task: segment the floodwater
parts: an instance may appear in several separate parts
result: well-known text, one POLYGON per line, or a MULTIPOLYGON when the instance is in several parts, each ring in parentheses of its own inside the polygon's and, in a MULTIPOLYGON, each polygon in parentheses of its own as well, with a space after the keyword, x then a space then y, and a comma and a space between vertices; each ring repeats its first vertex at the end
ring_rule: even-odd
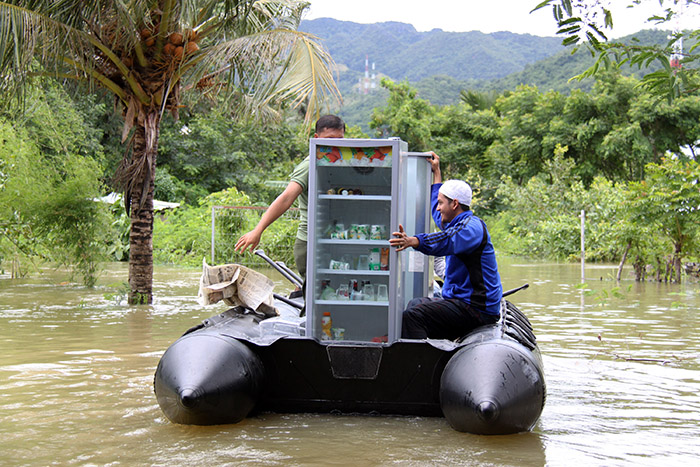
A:
MULTIPOLYGON (((587 290, 580 289, 580 266, 572 264, 533 263, 507 258, 499 260, 505 290, 528 282, 531 287, 510 297, 530 318, 544 359, 548 396, 542 416, 532 432, 505 436, 479 436, 454 432, 443 418, 266 414, 233 425, 206 427, 173 425, 162 415, 153 392, 153 376, 158 360, 167 347, 189 327, 225 309, 225 305, 202 307, 195 302, 200 271, 156 267, 154 284, 155 302, 152 306, 127 307, 122 300, 127 273, 126 264, 110 264, 96 290, 62 282, 66 274, 50 272, 31 279, 13 280, 0 275, 0 465, 101 465, 270 465, 325 466, 329 465, 618 466, 696 464, 700 459, 700 284, 614 283, 614 266, 587 266, 587 290)), ((289 288, 282 279, 270 273, 283 292, 289 288)))

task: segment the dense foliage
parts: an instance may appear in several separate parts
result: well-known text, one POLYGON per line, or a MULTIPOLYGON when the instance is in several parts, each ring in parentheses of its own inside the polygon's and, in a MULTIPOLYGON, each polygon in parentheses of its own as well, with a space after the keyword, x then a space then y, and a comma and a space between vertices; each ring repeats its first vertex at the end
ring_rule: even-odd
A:
MULTIPOLYGON (((646 21, 651 24, 665 26, 672 30, 665 42, 660 44, 626 43, 622 41, 609 41, 607 35, 613 29, 614 19, 608 3, 597 0, 545 0, 533 6, 535 10, 551 7, 554 18, 559 27, 557 34, 563 37, 562 45, 584 47, 597 59, 589 68, 576 77, 581 78, 594 76, 602 69, 618 68, 622 65, 629 65, 642 70, 641 86, 656 96, 664 97, 670 101, 679 96, 697 93, 700 89, 700 75, 698 71, 700 38, 700 29, 681 29, 679 20, 685 20, 686 15, 692 19, 700 10, 700 0, 660 0, 646 4, 657 8, 646 21), (653 63, 657 69, 650 68, 653 63)), ((633 0, 628 7, 633 8, 641 4, 642 0, 633 0)))
MULTIPOLYGON (((700 227, 700 169, 696 158, 700 136, 700 94, 687 93, 668 102, 641 88, 639 79, 617 72, 599 73, 588 88, 560 92, 523 84, 502 92, 454 88, 454 104, 437 106, 407 81, 382 80, 380 92, 386 97, 367 109, 363 127, 349 126, 347 137, 402 137, 412 150, 435 150, 442 158, 444 177, 467 179, 474 189, 474 210, 487 220, 498 253, 567 261, 579 258, 580 212, 585 211, 588 260, 631 264, 637 279, 680 280, 684 261, 699 261, 700 227)), ((73 98, 47 81, 27 95, 26 105, 30 112, 5 114, 0 121, 0 262, 18 276, 44 260, 73 266, 87 284, 93 283, 100 260, 107 254, 116 261, 127 258, 129 220, 121 204, 112 205, 112 218, 106 221, 104 205, 91 200, 108 192, 99 182, 107 181, 124 150, 111 142, 119 130, 107 99, 78 92, 73 98)), ((308 134, 297 112, 290 112, 277 122, 265 124, 233 119, 218 102, 192 103, 181 110, 179 122, 165 117, 161 126, 155 193, 157 199, 182 203, 177 210, 157 211, 153 241, 155 262, 199 266, 211 253, 212 206, 266 206, 283 190, 293 166, 306 154, 308 134)), ((256 224, 260 210, 229 210, 216 218, 216 261, 256 265, 254 255, 237 255, 232 248, 237 238, 256 224)), ((274 223, 264 234, 260 246, 271 257, 293 265, 291 254, 297 223, 287 217, 274 223)), ((435 77, 434 82, 450 88, 452 79, 435 77)))
POLYGON ((115 186, 122 193, 131 224, 129 239, 129 304, 152 304, 154 192, 161 121, 166 111, 177 118, 187 95, 197 93, 210 98, 221 98, 219 104, 237 118, 250 117, 261 121, 277 119, 284 109, 293 108, 304 114, 305 123, 309 126, 329 103, 340 98, 331 70, 332 58, 313 36, 297 31, 301 18, 309 3, 296 0, 204 0, 192 1, 150 0, 102 1, 50 0, 36 1, 13 0, 0 2, 0 100, 2 104, 22 100, 35 75, 49 76, 65 86, 83 85, 82 92, 107 92, 114 98, 119 115, 123 118, 122 142, 126 149, 114 177, 115 186))
MULTIPOLYGON (((234 188, 230 188, 206 196, 194 206, 187 205, 168 215, 156 218, 156 234, 154 238, 154 248, 155 260, 160 263, 184 264, 191 266, 201 266, 203 258, 211 263, 212 211, 213 206, 232 207, 252 205, 250 197, 234 188)), ((243 258, 233 250, 233 246, 240 235, 252 229, 259 219, 259 211, 229 210, 217 210, 215 239, 216 245, 215 260, 216 264, 231 263, 239 263, 249 265, 257 265, 264 264, 262 260, 248 253, 243 258)), ((267 255, 278 261, 282 261, 293 266, 293 245, 298 222, 284 217, 266 229, 263 247, 267 255)))
POLYGON ((579 256, 580 211, 586 211, 588 247, 587 255, 590 260, 620 261, 630 253, 639 279, 649 271, 661 278, 680 280, 681 259, 698 259, 696 250, 690 247, 698 242, 699 211, 697 145, 700 140, 700 96, 695 95, 676 98, 672 103, 655 100, 652 95, 639 91, 637 80, 617 74, 602 74, 590 92, 574 91, 569 96, 552 91, 544 93, 531 86, 521 86, 498 97, 465 93, 463 104, 433 109, 412 91, 407 83, 382 82, 392 94, 386 107, 375 110, 372 126, 380 128, 383 135, 414 136, 407 141, 428 141, 441 156, 446 177, 467 179, 475 190, 475 208, 479 214, 492 219, 494 242, 503 253, 567 260, 579 256), (655 186, 655 199, 648 193, 640 194, 639 186, 655 186), (388 129, 376 124, 383 121, 388 129))
POLYGON ((235 186, 244 192, 253 194, 254 200, 271 202, 277 194, 275 189, 265 183, 271 180, 285 180, 302 154, 308 151, 304 130, 299 124, 282 125, 265 125, 250 121, 233 121, 229 115, 216 108, 204 113, 184 113, 178 122, 169 119, 161 129, 162 139, 159 149, 158 159, 163 168, 156 184, 156 198, 161 200, 196 204, 198 200, 211 193, 235 186))
POLYGON ((101 194, 100 175, 101 147, 95 135, 99 132, 58 88, 46 83, 45 91, 33 90, 30 97, 31 109, 18 119, 9 114, 0 119, 0 260, 9 268, 12 276, 23 276, 47 261, 59 265, 66 265, 88 286, 94 285, 98 274, 100 262, 107 259, 107 252, 114 239, 106 207, 93 199, 101 194))

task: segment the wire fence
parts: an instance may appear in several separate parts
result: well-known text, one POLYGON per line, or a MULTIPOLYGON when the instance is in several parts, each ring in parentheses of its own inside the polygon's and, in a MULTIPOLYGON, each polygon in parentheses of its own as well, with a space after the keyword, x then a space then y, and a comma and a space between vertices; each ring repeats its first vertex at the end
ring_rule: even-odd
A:
MULTIPOLYGON (((210 265, 234 263, 253 268, 270 266, 261 258, 249 251, 242 255, 234 250, 235 245, 240 236, 253 229, 257 224, 267 208, 255 206, 213 206, 211 222, 211 250, 210 265)), ((277 261, 282 261, 291 268, 295 268, 293 248, 299 221, 299 208, 291 208, 266 229, 257 248, 264 250, 267 256, 277 261)))

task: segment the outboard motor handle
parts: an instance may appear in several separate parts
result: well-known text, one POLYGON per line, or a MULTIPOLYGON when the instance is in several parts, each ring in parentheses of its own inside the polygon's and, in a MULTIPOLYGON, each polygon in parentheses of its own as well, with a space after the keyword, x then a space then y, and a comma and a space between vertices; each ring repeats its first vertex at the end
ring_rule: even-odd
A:
POLYGON ((303 286, 302 282, 298 280, 291 274, 284 268, 283 268, 278 264, 266 255, 262 249, 254 250, 254 254, 258 255, 267 262, 294 285, 301 288, 303 286))
POLYGON ((523 285, 514 289, 509 290, 505 292, 503 292, 502 297, 505 297, 513 294, 521 290, 523 290, 529 287, 529 284, 527 283, 523 285))
POLYGON ((296 279, 296 280, 298 284, 302 284, 303 283, 303 279, 290 268, 282 261, 275 261, 276 264, 282 268, 289 274, 296 279))
POLYGON ((301 311, 304 307, 304 305, 287 298, 275 293, 273 293, 273 297, 276 299, 281 301, 301 311))

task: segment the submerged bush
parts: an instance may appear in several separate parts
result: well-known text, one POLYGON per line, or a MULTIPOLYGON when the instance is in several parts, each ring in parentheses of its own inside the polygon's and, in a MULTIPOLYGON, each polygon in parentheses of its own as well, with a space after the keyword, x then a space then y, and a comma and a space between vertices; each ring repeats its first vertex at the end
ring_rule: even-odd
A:
POLYGON ((99 166, 92 158, 66 153, 60 157, 46 156, 32 143, 21 129, 15 129, 8 123, 0 121, 0 256, 11 263, 12 275, 21 277, 45 262, 52 262, 69 267, 74 275, 79 275, 85 285, 92 286, 96 283, 100 262, 104 260, 107 246, 111 241, 110 219, 103 204, 93 200, 100 194, 98 179, 99 166))

